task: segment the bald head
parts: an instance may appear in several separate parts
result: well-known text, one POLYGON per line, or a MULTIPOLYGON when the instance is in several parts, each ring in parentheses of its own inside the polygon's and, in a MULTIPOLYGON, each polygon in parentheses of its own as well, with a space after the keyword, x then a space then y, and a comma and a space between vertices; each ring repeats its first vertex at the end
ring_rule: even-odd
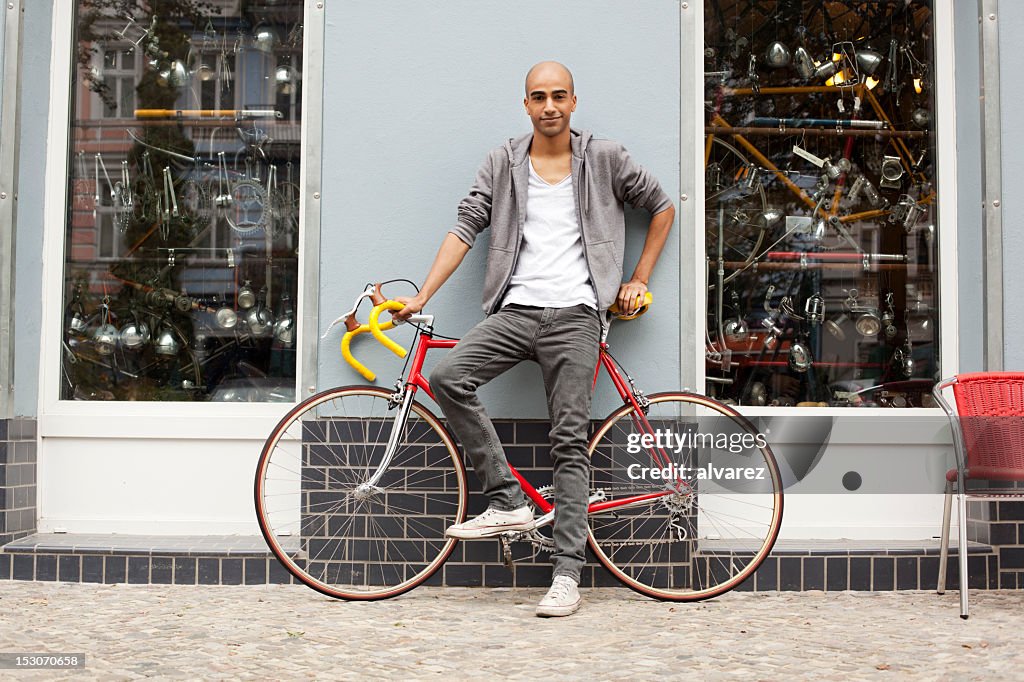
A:
POLYGON ((525 91, 528 97, 531 89, 531 81, 535 79, 543 79, 552 78, 567 79, 568 85, 568 90, 570 95, 574 94, 574 83, 572 75, 568 68, 559 62, 551 61, 545 61, 534 65, 527 73, 525 81, 525 91))

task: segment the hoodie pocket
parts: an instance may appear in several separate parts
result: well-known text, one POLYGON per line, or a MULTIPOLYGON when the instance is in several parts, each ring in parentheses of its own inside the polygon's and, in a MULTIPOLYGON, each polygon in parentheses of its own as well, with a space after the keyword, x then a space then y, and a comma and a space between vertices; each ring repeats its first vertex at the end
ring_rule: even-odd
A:
POLYGON ((590 256, 592 273, 595 278, 604 281, 614 276, 621 282, 622 271, 622 257, 618 255, 614 240, 607 240, 590 244, 587 248, 590 256))

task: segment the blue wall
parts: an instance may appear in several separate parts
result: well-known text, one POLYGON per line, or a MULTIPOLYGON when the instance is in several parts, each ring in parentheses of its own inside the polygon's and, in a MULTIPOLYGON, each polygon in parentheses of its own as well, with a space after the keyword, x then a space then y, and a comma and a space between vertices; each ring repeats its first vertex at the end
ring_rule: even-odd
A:
POLYGON ((1024 68, 1024 57, 1017 42, 1024 27, 1024 3, 1004 0, 999 5, 999 63, 1001 83, 1002 184, 1003 220, 1004 324, 1004 368, 1008 370, 1024 370, 1024 319, 1015 305, 1024 299, 1024 270, 1020 267, 1024 259, 1024 241, 1020 236, 1024 221, 1024 193, 1016 183, 1024 177, 1024 127, 1019 123, 1024 107, 1024 94, 1015 80, 1024 68))
MULTIPOLYGON (((572 0, 556 3, 540 0, 514 2, 459 0, 436 3, 357 0, 326 5, 321 291, 321 320, 335 319, 368 281, 405 277, 421 283, 486 152, 511 137, 531 130, 522 104, 525 73, 533 63, 546 59, 562 61, 574 71, 578 105, 572 124, 621 141, 640 162, 652 170, 672 197, 679 196, 679 5, 674 0, 653 0, 640 4, 615 1, 572 0)), ((612 342, 621 361, 650 389, 678 388, 679 286, 678 231, 674 231, 650 285, 658 301, 649 315, 613 331, 612 342)), ((459 337, 483 317, 479 301, 486 252, 479 241, 459 270, 430 303, 440 333, 459 337)), ((539 371, 531 362, 490 384, 484 399, 493 415, 505 417, 547 417, 539 371)), ((336 333, 321 345, 319 386, 354 382, 360 378, 340 359, 336 333)), ((402 364, 368 339, 361 339, 355 354, 381 375, 379 383, 390 385, 402 364)), ((630 273, 643 244, 647 214, 636 213, 631 216, 625 270, 630 273)), ((609 411, 613 402, 595 403, 595 415, 609 411)))
POLYGON ((959 372, 984 370, 984 338, 980 332, 984 322, 984 294, 983 279, 984 257, 982 245, 983 217, 982 207, 982 159, 979 56, 980 46, 977 5, 972 2, 955 2, 954 7, 954 22, 956 93, 958 184, 957 245, 958 257, 959 317, 960 329, 966 330, 959 335, 959 372))
POLYGON ((28 0, 24 4, 22 31, 22 70, 20 104, 20 157, 18 173, 18 199, 16 235, 15 364, 15 387, 14 408, 16 416, 34 416, 38 413, 41 310, 44 191, 44 175, 47 144, 47 129, 50 112, 49 105, 52 17, 52 2, 28 0))

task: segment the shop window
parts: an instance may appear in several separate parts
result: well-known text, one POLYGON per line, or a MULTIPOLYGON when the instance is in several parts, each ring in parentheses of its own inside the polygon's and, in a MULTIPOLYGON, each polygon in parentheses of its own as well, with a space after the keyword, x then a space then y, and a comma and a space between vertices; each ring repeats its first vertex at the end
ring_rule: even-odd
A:
POLYGON ((940 364, 937 236, 940 229, 936 178, 933 15, 929 1, 705 0, 705 143, 707 302, 707 392, 741 405, 929 407, 940 364))
POLYGON ((299 104, 304 2, 293 0, 126 3, 119 0, 79 0, 76 4, 74 90, 69 126, 70 146, 65 252, 61 397, 66 400, 289 401, 295 400, 301 114, 299 104))

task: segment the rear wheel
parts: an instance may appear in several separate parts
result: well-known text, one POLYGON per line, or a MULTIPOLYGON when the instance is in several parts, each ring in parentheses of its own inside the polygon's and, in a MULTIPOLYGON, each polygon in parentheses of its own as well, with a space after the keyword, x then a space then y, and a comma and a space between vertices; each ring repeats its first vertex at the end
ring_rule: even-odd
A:
POLYGON ((400 408, 390 401, 391 391, 367 386, 348 386, 329 390, 311 397, 291 410, 273 430, 260 455, 255 482, 255 505, 260 528, 271 550, 290 573, 308 586, 330 596, 343 599, 373 600, 396 596, 423 583, 444 563, 458 541, 443 536, 446 528, 465 519, 467 492, 465 470, 453 441, 436 416, 414 401, 406 421, 393 433, 400 408), (393 459, 381 478, 371 482, 392 438, 396 439, 393 459))
POLYGON ((749 579, 772 549, 781 526, 783 498, 780 474, 772 450, 753 425, 733 409, 699 394, 664 393, 650 396, 646 415, 627 405, 613 412, 598 429, 591 442, 591 493, 603 493, 608 508, 591 512, 589 543, 597 558, 618 579, 636 591, 662 600, 695 601, 720 595, 749 579))

